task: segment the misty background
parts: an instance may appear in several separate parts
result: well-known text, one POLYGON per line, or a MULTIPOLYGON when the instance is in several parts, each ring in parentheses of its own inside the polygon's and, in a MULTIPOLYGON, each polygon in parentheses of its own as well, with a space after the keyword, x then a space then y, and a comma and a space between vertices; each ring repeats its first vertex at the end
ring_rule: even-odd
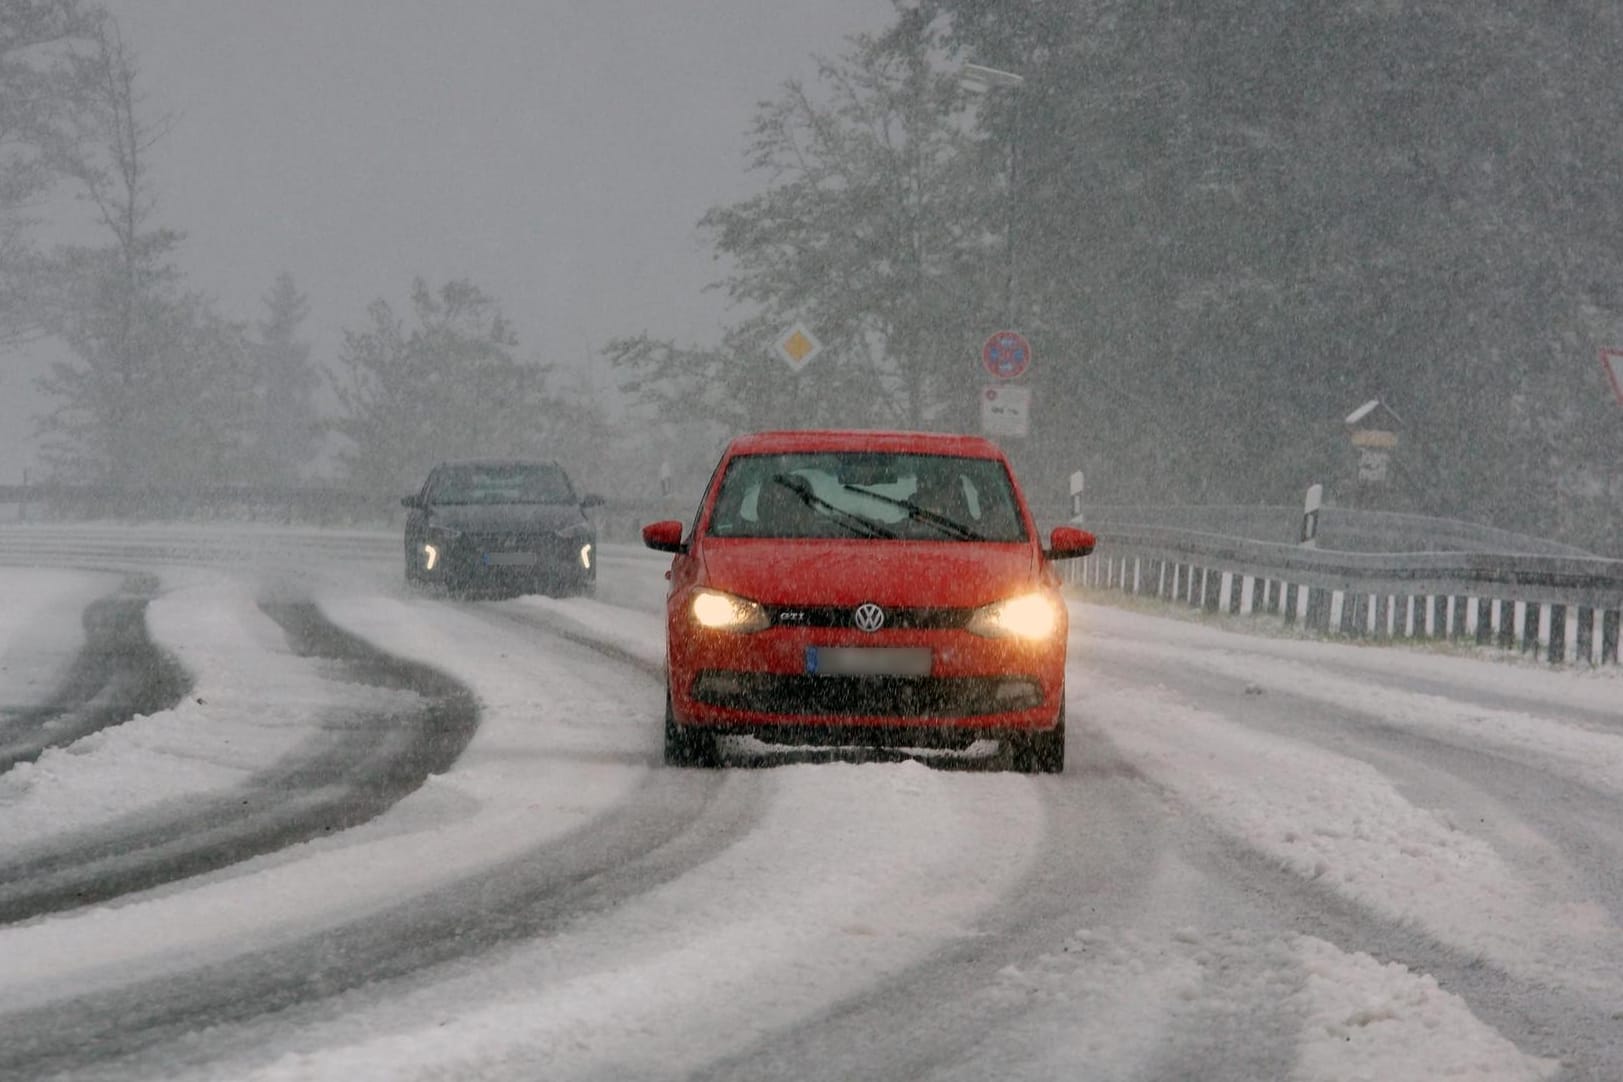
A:
POLYGON ((728 435, 767 425, 980 429, 981 344, 992 331, 1017 328, 1032 342, 1030 435, 1003 439, 1034 497, 1062 500, 1075 469, 1098 503, 1292 504, 1316 481, 1335 503, 1465 518, 1623 555, 1623 420, 1598 352, 1622 344, 1623 89, 1615 86, 1623 16, 1610 4, 1219 1, 1155 5, 1067 0, 821 0, 817 3, 280 4, 23 0, 0 7, 0 484, 50 480, 89 486, 75 513, 152 514, 152 494, 231 484, 335 487, 388 507, 437 460, 479 454, 544 454, 611 499, 658 497, 663 466, 674 496, 696 494, 728 435), (798 321, 825 346, 800 372, 773 356, 772 343, 798 321), (1395 443, 1376 472, 1354 429, 1376 425, 1395 443), (1020 77, 989 87, 964 80, 966 61, 1020 77), (1371 400, 1381 407, 1354 427, 1345 418, 1371 400))

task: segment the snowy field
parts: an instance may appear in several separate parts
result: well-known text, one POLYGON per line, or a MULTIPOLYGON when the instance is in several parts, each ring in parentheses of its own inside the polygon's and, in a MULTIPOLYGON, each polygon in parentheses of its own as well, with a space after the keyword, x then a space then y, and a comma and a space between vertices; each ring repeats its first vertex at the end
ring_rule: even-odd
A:
POLYGON ((170 529, 36 532, 7 526, 0 533, 0 725, 8 732, 40 716, 85 640, 83 612, 142 570, 158 577, 144 614, 152 640, 192 678, 182 701, 57 746, 0 774, 0 877, 117 837, 131 825, 222 806, 278 763, 340 745, 347 718, 415 717, 423 691, 358 681, 338 662, 295 649, 267 599, 309 600, 335 629, 463 687, 478 705, 477 728, 451 764, 366 821, 103 900, 20 918, 0 928, 0 1077, 207 1080, 834 1078, 1035 1079, 1623 1079, 1623 683, 1616 672, 1566 671, 1417 651, 1254 636, 1073 601, 1067 774, 1026 777, 933 762, 734 747, 736 769, 713 773, 660 767, 663 557, 610 546, 596 599, 461 602, 405 588, 392 535, 170 529))

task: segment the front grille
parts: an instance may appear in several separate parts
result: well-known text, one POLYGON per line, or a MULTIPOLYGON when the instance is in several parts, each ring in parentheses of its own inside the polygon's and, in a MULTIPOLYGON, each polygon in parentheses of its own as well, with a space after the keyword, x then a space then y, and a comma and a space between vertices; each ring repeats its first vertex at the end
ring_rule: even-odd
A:
MULTIPOLYGON (((854 616, 855 607, 783 605, 766 607, 773 626, 846 629, 855 628, 854 616)), ((960 629, 967 626, 975 610, 966 608, 898 608, 885 608, 884 630, 960 629)))
POLYGON ((560 537, 553 533, 492 532, 464 534, 463 541, 467 548, 477 552, 528 551, 546 556, 562 553, 573 544, 578 548, 578 543, 560 537))
POLYGON ((561 578, 589 576, 589 572, 579 564, 579 549, 586 539, 566 538, 551 532, 467 532, 455 541, 445 554, 446 572, 452 579, 532 579, 538 577, 561 578))
POLYGON ((1042 704, 1041 683, 1030 677, 836 677, 707 670, 697 675, 691 695, 699 702, 717 707, 790 716, 810 715, 956 718, 1005 713, 1033 708, 1042 704))

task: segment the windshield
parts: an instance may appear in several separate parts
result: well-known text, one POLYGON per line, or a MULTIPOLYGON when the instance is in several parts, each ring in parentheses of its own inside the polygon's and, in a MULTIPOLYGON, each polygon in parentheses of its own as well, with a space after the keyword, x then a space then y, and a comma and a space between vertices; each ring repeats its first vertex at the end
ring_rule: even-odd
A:
POLYGON ((555 465, 519 465, 445 467, 436 472, 429 487, 428 502, 438 504, 562 504, 577 502, 565 472, 555 465))
POLYGON ((829 452, 773 455, 746 455, 732 459, 722 480, 707 532, 716 537, 822 538, 852 536, 882 540, 1023 541, 1027 535, 1006 469, 997 460, 938 455, 829 452))

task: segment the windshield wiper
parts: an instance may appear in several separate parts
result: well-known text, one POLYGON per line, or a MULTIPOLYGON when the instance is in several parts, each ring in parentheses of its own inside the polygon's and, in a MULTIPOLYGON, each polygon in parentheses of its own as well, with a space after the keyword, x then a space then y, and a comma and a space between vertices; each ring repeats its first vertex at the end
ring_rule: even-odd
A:
POLYGON ((904 510, 911 519, 922 522, 962 541, 986 541, 984 535, 956 519, 922 507, 913 501, 889 496, 858 485, 842 484, 842 488, 865 495, 904 510))
POLYGON ((810 507, 823 509, 839 524, 856 535, 874 539, 895 540, 897 535, 882 525, 872 520, 834 505, 816 494, 805 479, 785 474, 773 475, 773 482, 787 488, 810 507))

